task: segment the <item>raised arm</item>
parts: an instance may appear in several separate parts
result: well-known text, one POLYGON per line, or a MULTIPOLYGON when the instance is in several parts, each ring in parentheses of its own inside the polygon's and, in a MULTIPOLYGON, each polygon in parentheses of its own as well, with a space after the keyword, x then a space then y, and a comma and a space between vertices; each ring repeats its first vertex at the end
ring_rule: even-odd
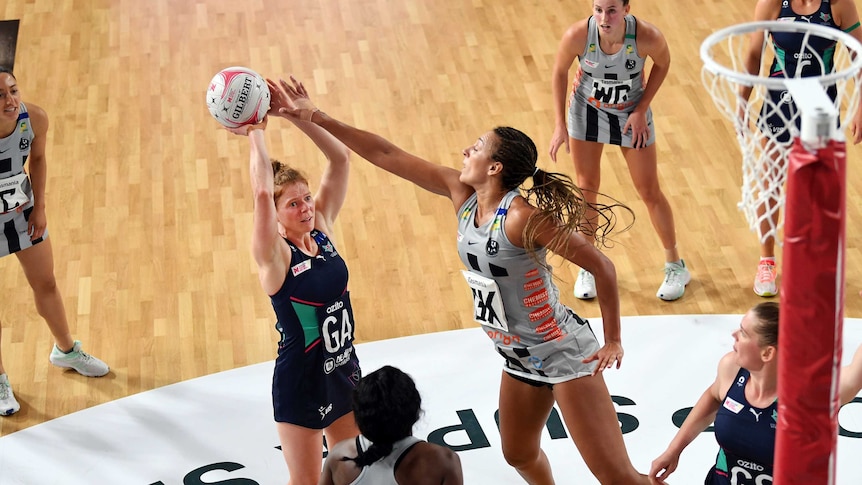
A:
POLYGON ((271 94, 271 106, 269 114, 286 118, 314 142, 328 160, 328 164, 323 173, 318 190, 315 196, 315 212, 316 222, 315 226, 331 236, 333 224, 345 201, 349 176, 349 149, 337 139, 325 130, 313 123, 299 120, 282 113, 280 109, 293 107, 294 101, 289 93, 283 90, 271 80, 267 79, 271 94))
POLYGON ((459 180, 460 172, 451 168, 434 164, 407 152, 380 136, 351 126, 337 120, 318 110, 309 99, 303 85, 291 77, 293 85, 281 79, 280 86, 295 98, 296 108, 283 108, 282 113, 296 119, 312 122, 321 127, 362 157, 379 167, 409 181, 433 193, 445 196, 452 200, 456 210, 472 193, 473 189, 459 180))
POLYGON ((274 180, 273 171, 265 141, 264 134, 267 118, 261 124, 242 127, 231 131, 238 134, 247 133, 250 144, 250 178, 254 202, 252 240, 252 253, 259 270, 259 280, 264 291, 269 295, 275 294, 282 285, 287 273, 287 262, 281 248, 284 244, 279 234, 274 197, 274 180))
POLYGON ((554 107, 555 126, 550 145, 549 154, 552 160, 556 162, 556 156, 560 146, 565 146, 566 154, 570 151, 567 127, 566 104, 569 80, 568 74, 574 61, 584 50, 587 34, 587 20, 582 20, 569 27, 564 34, 559 44, 553 69, 552 86, 552 92, 554 107))
POLYGON ((649 476, 654 479, 665 480, 676 470, 681 453, 690 443, 714 421, 718 410, 722 402, 724 393, 738 370, 734 362, 734 356, 732 352, 725 355, 720 361, 716 378, 712 385, 707 388, 690 412, 684 422, 666 450, 652 462, 649 476))

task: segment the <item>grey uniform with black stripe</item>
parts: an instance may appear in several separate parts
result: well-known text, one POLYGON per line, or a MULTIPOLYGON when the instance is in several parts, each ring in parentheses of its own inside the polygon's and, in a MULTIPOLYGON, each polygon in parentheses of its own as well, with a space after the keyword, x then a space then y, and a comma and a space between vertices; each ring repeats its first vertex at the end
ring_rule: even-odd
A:
MULTIPOLYGON (((516 189, 504 196, 494 218, 478 228, 475 224, 477 198, 475 193, 459 208, 458 245, 459 256, 466 267, 465 277, 473 292, 474 304, 474 317, 495 343, 497 351, 505 358, 504 371, 536 381, 554 384, 591 374, 596 363, 584 364, 580 361, 599 350, 598 341, 587 323, 559 301, 559 292, 553 281, 551 272, 540 265, 523 248, 512 245, 503 228, 510 203, 521 194, 516 189), (477 289, 470 280, 492 279, 497 288, 477 289)), ((537 252, 538 259, 544 262, 547 250, 540 248, 537 252)))
MULTIPOLYGON (((573 90, 567 116, 569 136, 578 140, 632 147, 632 130, 622 133, 629 115, 635 109, 643 94, 644 88, 643 69, 646 58, 639 56, 636 39, 637 23, 635 16, 625 15, 626 31, 623 46, 616 54, 608 55, 601 50, 595 16, 589 18, 587 40, 584 51, 579 57, 579 68, 573 83, 573 90)), ((646 145, 652 145, 656 139, 651 109, 647 108, 646 116, 649 136, 646 145)))
POLYGON ((28 179, 18 189, 27 194, 28 202, 13 208, 5 189, 4 181, 8 183, 14 177, 23 173, 25 164, 30 153, 30 146, 34 137, 29 114, 24 103, 20 103, 17 125, 12 133, 4 138, 0 139, 0 257, 8 255, 30 247, 44 240, 48 234, 47 229, 40 238, 32 241, 27 233, 27 222, 33 209, 34 202, 32 188, 28 179))

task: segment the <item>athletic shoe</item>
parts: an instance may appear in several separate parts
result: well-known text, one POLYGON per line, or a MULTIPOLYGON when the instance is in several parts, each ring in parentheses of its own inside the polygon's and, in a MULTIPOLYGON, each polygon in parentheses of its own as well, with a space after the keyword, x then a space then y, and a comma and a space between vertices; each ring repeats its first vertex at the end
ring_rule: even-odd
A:
POLYGON ((81 342, 76 340, 72 350, 68 353, 62 352, 55 344, 50 355, 50 362, 57 367, 70 368, 87 377, 99 377, 109 373, 109 368, 107 364, 81 350, 81 342))
POLYGON ((661 299, 667 301, 673 301, 678 299, 683 296, 686 285, 690 282, 691 278, 690 272, 685 265, 684 261, 680 259, 679 263, 665 263, 664 271, 665 275, 664 281, 658 290, 656 296, 661 299))
POLYGON ((596 297, 596 288, 594 276, 584 269, 580 269, 574 287, 574 296, 580 299, 585 300, 591 299, 596 297))
POLYGON ((777 273, 775 262, 770 260, 764 260, 759 263, 756 275, 754 281, 754 292, 758 295, 764 297, 771 297, 777 295, 778 292, 776 283, 777 273))
POLYGON ((10 383, 5 373, 0 376, 0 415, 7 416, 15 413, 20 409, 20 405, 15 398, 10 383))

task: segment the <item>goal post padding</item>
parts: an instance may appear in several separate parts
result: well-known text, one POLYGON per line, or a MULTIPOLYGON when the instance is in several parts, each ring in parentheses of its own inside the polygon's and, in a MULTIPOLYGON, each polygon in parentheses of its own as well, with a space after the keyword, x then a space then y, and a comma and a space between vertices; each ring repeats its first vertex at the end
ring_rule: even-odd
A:
POLYGON ((829 140, 824 147, 809 153, 797 137, 794 142, 788 162, 785 222, 784 226, 783 273, 780 292, 781 306, 779 322, 778 413, 773 483, 785 485, 834 485, 839 408, 838 387, 842 347, 845 247, 846 147, 843 141, 829 140))

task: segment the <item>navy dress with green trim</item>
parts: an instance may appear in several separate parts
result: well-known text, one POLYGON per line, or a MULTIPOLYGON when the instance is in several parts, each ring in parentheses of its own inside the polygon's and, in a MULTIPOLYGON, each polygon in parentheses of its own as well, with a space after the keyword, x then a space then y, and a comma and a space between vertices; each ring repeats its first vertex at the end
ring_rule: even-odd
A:
POLYGON ((275 420, 314 429, 322 429, 351 411, 351 394, 361 376, 360 365, 354 349, 354 320, 347 286, 348 274, 347 266, 327 236, 316 229, 310 233, 319 246, 318 256, 308 256, 288 241, 291 251, 291 261, 285 281, 277 293, 270 298, 278 320, 276 328, 281 334, 273 377, 272 394, 275 420))
POLYGON ((750 380, 750 374, 748 370, 740 368, 717 413, 715 420, 715 436, 720 446, 715 466, 711 469, 705 481, 705 485, 753 485, 772 484, 773 466, 777 418, 777 401, 773 401, 767 408, 757 408, 750 405, 745 396, 745 388, 750 380))

